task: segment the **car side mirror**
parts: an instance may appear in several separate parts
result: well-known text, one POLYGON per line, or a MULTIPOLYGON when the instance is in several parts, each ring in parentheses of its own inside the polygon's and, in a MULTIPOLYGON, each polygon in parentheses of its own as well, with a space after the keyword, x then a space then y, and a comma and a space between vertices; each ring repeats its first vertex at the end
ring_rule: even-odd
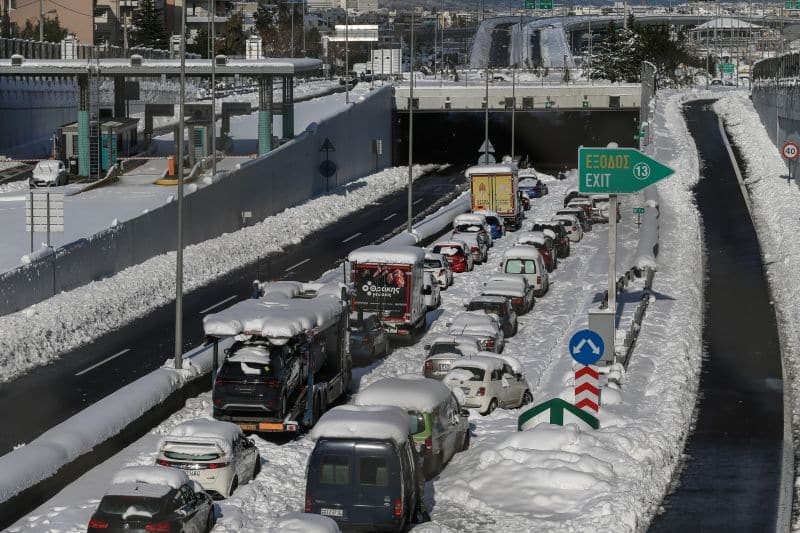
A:
POLYGON ((452 326, 452 322, 449 322, 449 321, 445 323, 445 327, 449 327, 448 328, 452 326))

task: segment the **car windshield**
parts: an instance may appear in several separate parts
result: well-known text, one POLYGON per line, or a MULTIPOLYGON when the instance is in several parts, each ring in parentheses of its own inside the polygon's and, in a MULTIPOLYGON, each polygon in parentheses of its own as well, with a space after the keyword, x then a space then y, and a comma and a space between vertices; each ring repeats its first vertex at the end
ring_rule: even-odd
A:
POLYGON ((132 516, 140 516, 151 517, 159 513, 163 504, 163 500, 158 498, 135 496, 104 496, 101 501, 98 510, 109 515, 132 516))
POLYGON ((350 484, 351 474, 350 456, 327 455, 322 457, 321 461, 320 476, 320 483, 331 485, 346 485, 350 484))
POLYGON ((458 370, 464 370, 472 374, 472 377, 467 381, 481 382, 484 380, 485 370, 479 368, 471 367, 466 367, 460 366, 458 370))
POLYGON ((467 308, 467 311, 473 311, 482 310, 488 313, 493 313, 499 316, 505 315, 503 306, 501 304, 484 302, 471 302, 467 308))
POLYGON ((435 343, 431 348, 430 355, 445 354, 453 354, 462 355, 462 353, 456 344, 444 343, 435 343))
POLYGON ((440 260, 430 260, 426 259, 424 262, 424 268, 441 268, 442 266, 440 260))
POLYGON ((531 260, 513 259, 506 260, 505 269, 505 273, 516 274, 536 274, 536 266, 535 261, 531 260))

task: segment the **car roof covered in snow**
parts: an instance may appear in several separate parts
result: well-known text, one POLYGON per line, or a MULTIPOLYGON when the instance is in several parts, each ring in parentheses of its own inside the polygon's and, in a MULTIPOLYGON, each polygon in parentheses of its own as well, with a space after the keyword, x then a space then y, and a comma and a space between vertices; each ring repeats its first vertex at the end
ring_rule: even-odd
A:
POLYGON ((514 373, 519 374, 524 374, 524 369, 521 363, 518 359, 514 357, 509 355, 500 354, 496 354, 492 356, 504 361, 511 368, 514 373))
POLYGON ((544 232, 538 231, 529 231, 517 234, 516 244, 526 244, 531 243, 542 244, 542 245, 546 243, 546 237, 544 232))
POLYGON ((436 253, 432 252, 426 252, 425 255, 425 260, 432 260, 445 261, 444 255, 436 253))
POLYGON ((508 299, 503 295, 480 295, 474 297, 470 299, 470 303, 474 302, 479 303, 485 303, 502 304, 508 299))
POLYGON ((483 312, 479 311, 477 312, 463 312, 456 316, 450 326, 450 332, 454 334, 487 334, 492 336, 496 335, 499 330, 499 326, 493 317, 483 312))
POLYGON ((438 380, 431 379, 418 375, 409 374, 396 377, 388 377, 375 382, 359 392, 355 398, 355 405, 386 405, 395 406, 407 410, 412 410, 420 412, 429 412, 448 399, 451 393, 449 388, 438 380))
POLYGON ((496 212, 488 210, 476 210, 471 213, 478 215, 482 215, 485 217, 492 217, 496 219, 502 226, 503 222, 503 218, 496 212))
POLYGON ((478 340, 476 337, 468 335, 440 335, 433 339, 430 345, 437 344, 455 344, 462 347, 472 348, 477 350, 479 349, 478 340))
MULTIPOLYGON (((461 248, 466 251, 468 251, 469 247, 466 242, 460 239, 451 239, 449 240, 444 240, 435 242, 431 245, 431 249, 438 246, 441 247, 450 247, 457 246, 461 248)), ((458 235, 463 235, 462 233, 458 235)))
POLYGON ((537 173, 534 168, 522 168, 524 169, 519 169, 519 175, 521 179, 523 176, 536 178, 538 174, 537 173))
POLYGON ((451 369, 468 367, 479 368, 487 371, 498 370, 502 369, 504 362, 503 360, 493 356, 484 355, 480 356, 473 356, 469 358, 464 358, 456 360, 451 366, 451 369))
POLYGON ((60 161, 56 160, 43 160, 38 162, 34 168, 34 171, 39 171, 56 172, 58 169, 60 161))
POLYGON ((513 246, 507 249, 503 254, 503 262, 507 259, 536 259, 540 257, 539 251, 530 246, 523 246, 513 246))
POLYGON ((579 220, 577 216, 570 214, 557 214, 553 216, 553 220, 568 220, 574 224, 578 224, 579 220))
POLYGON ((218 313, 207 315, 203 321, 205 334, 211 336, 230 336, 244 333, 265 337, 272 343, 277 345, 284 344, 291 338, 314 329, 324 329, 337 321, 342 312, 341 298, 330 295, 322 295, 308 299, 289 299, 281 301, 269 301, 269 299, 250 299, 236 304, 218 313))
POLYGON ((497 174, 508 174, 517 172, 517 166, 513 164, 489 164, 485 165, 476 165, 468 168, 465 172, 465 176, 469 178, 474 175, 497 174))
POLYGON ((478 237, 479 233, 453 231, 450 236, 455 240, 459 240, 470 246, 474 244, 477 245, 479 244, 478 237))
POLYGON ((341 405, 334 408, 324 414, 310 432, 310 437, 315 440, 321 438, 393 440, 396 444, 401 444, 407 441, 410 429, 407 411, 396 406, 367 406, 341 405))
POLYGON ((162 496, 168 493, 170 489, 177 489, 184 485, 189 483, 189 478, 183 470, 159 465, 135 466, 123 468, 114 474, 111 481, 112 486, 108 489, 107 494, 122 495, 136 495, 156 497, 162 496))
POLYGON ((515 274, 494 274, 488 281, 484 282, 484 287, 492 285, 506 284, 510 286, 518 287, 524 290, 527 284, 526 278, 515 274))
POLYGON ((475 213, 464 213, 456 216, 453 220, 453 226, 464 224, 475 224, 483 226, 486 222, 485 216, 475 213))
POLYGON ((210 444, 217 445, 229 456, 232 452, 232 445, 238 439, 244 436, 242 429, 234 423, 215 420, 203 419, 194 419, 182 423, 174 427, 167 436, 163 437, 159 444, 159 451, 172 443, 181 444, 210 444))
POLYGON ((294 298, 303 291, 303 283, 295 281, 277 281, 264 284, 261 287, 265 299, 272 297, 283 297, 287 299, 294 298))
POLYGON ((348 259, 351 263, 382 264, 401 264, 414 265, 423 261, 425 252, 420 248, 412 246, 399 246, 371 245, 356 249, 349 254, 348 259))
POLYGON ((524 178, 520 174, 520 180, 519 184, 521 187, 525 186, 530 187, 534 187, 539 184, 539 179, 535 177, 531 176, 525 176, 524 178))

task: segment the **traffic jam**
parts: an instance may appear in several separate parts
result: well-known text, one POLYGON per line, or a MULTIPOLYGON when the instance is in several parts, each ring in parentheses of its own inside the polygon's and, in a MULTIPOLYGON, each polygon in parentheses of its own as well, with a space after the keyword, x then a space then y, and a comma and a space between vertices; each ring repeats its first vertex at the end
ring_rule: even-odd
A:
POLYGON ((385 244, 364 246, 350 252, 337 277, 317 282, 281 281, 253 284, 253 297, 203 318, 204 333, 214 352, 213 389, 196 418, 179 423, 161 436, 152 464, 119 469, 88 523, 88 531, 210 531, 222 515, 218 506, 268 470, 271 461, 255 441, 312 442, 305 464, 304 497, 293 510, 307 514, 308 526, 332 521, 342 530, 403 531, 430 518, 423 496, 426 482, 439 476, 455 456, 468 448, 483 418, 498 410, 516 410, 533 402, 533 390, 520 359, 503 353, 510 338, 531 332, 521 325, 522 318, 536 313, 538 299, 547 298, 558 271, 594 224, 609 222, 609 197, 585 195, 559 184, 566 195, 555 212, 546 213, 536 203, 548 195, 555 178, 507 163, 471 166, 465 173, 471 192, 471 211, 454 217, 451 228, 425 247, 385 244), (398 348, 415 353, 417 368, 365 382, 364 376, 384 363, 398 348), (469 297, 456 303, 462 311, 443 313, 449 289, 482 265, 480 280, 471 284, 469 297))

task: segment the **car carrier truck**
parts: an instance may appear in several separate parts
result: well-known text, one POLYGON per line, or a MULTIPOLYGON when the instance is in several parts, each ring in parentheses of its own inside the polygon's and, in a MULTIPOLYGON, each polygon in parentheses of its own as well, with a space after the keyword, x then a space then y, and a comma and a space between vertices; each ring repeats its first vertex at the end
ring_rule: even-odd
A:
POLYGON ((218 313, 207 315, 203 322, 206 337, 214 346, 214 353, 218 355, 219 339, 232 338, 233 344, 224 351, 225 356, 214 380, 212 392, 213 418, 236 423, 246 432, 292 432, 311 427, 328 407, 343 396, 351 381, 352 366, 347 335, 349 314, 347 289, 341 284, 319 285, 294 282, 279 282, 262 285, 254 283, 254 298, 240 302, 218 313))

